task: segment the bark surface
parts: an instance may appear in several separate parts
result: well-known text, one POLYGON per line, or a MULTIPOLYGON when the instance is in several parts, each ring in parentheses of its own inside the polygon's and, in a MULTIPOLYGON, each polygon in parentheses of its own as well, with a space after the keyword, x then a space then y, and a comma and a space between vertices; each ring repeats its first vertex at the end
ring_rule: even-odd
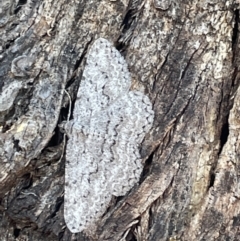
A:
POLYGON ((0 239, 4 241, 21 240, 65 240, 79 240, 83 241, 104 240, 153 241, 170 240, 240 240, 240 164, 239 160, 240 130, 239 45, 239 1, 213 0, 183 1, 173 0, 122 0, 115 1, 105 0, 41 0, 1 0, 0 5, 0 179, 0 239), (102 37, 114 43, 127 61, 132 77, 132 89, 141 91, 148 95, 153 105, 155 116, 153 127, 146 136, 141 148, 141 155, 145 166, 140 182, 126 196, 113 199, 107 212, 99 222, 97 231, 73 234, 67 229, 63 217, 65 148, 66 140, 57 125, 67 118, 68 112, 74 104, 89 48, 95 39, 102 37), (65 90, 70 94, 70 100, 65 90))

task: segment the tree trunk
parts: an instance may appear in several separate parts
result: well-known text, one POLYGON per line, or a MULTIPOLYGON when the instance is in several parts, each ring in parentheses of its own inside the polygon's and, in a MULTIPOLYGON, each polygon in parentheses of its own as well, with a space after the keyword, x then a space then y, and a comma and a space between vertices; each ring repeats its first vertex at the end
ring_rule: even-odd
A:
POLYGON ((0 149, 0 240, 20 240, 101 240, 155 241, 166 240, 240 240, 240 170, 239 155, 240 124, 239 57, 239 2, 222 0, 183 1, 171 0, 121 0, 117 1, 105 0, 70 0, 15 1, 1 0, 0 5, 0 149), (63 216, 64 194, 65 139, 58 126, 67 116, 74 103, 89 49, 95 39, 102 37, 113 43, 126 59, 132 79, 132 89, 144 92, 152 101, 154 113, 154 122, 151 131, 146 135, 141 147, 141 155, 144 167, 139 185, 135 185, 128 194, 120 198, 113 198, 110 207, 98 224, 97 230, 90 235, 86 232, 73 234, 67 229, 63 216), (65 93, 65 88, 71 98, 65 93))

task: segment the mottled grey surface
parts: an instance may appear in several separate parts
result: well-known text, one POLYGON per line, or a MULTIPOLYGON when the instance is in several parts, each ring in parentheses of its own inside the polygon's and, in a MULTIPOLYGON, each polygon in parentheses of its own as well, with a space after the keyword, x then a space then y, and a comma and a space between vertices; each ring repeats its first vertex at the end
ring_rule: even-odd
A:
POLYGON ((100 38, 94 42, 90 50, 74 109, 74 118, 66 124, 65 128, 69 138, 67 145, 66 156, 65 191, 65 196, 64 215, 66 223, 71 232, 75 233, 87 229, 93 228, 95 223, 106 210, 108 206, 112 196, 124 196, 139 180, 142 170, 141 158, 139 152, 139 146, 145 135, 150 129, 152 125, 154 114, 149 98, 139 91, 129 91, 131 84, 131 78, 125 60, 115 48, 106 39, 100 38))

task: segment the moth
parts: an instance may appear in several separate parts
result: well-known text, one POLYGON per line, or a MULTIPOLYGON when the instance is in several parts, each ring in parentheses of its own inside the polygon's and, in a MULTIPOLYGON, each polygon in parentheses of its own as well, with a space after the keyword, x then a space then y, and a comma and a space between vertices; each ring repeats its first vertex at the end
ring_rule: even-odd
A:
POLYGON ((147 96, 138 91, 130 90, 131 82, 131 77, 126 62, 117 49, 107 40, 103 38, 99 38, 94 42, 89 51, 86 63, 74 108, 73 117, 64 127, 69 138, 67 143, 66 152, 65 183, 64 217, 68 228, 73 234, 88 229, 92 229, 96 223, 105 212, 113 195, 116 196, 123 196, 138 182, 143 168, 139 151, 139 147, 145 136, 152 126, 154 115, 151 102, 147 96))

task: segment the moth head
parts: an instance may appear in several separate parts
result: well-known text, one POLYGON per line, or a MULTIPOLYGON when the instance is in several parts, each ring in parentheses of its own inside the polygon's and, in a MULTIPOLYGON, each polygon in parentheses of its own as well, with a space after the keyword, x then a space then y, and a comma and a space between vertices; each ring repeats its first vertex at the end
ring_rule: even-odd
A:
POLYGON ((68 138, 72 133, 72 131, 74 122, 72 121, 63 121, 62 123, 58 125, 59 128, 62 133, 67 134, 68 138))

